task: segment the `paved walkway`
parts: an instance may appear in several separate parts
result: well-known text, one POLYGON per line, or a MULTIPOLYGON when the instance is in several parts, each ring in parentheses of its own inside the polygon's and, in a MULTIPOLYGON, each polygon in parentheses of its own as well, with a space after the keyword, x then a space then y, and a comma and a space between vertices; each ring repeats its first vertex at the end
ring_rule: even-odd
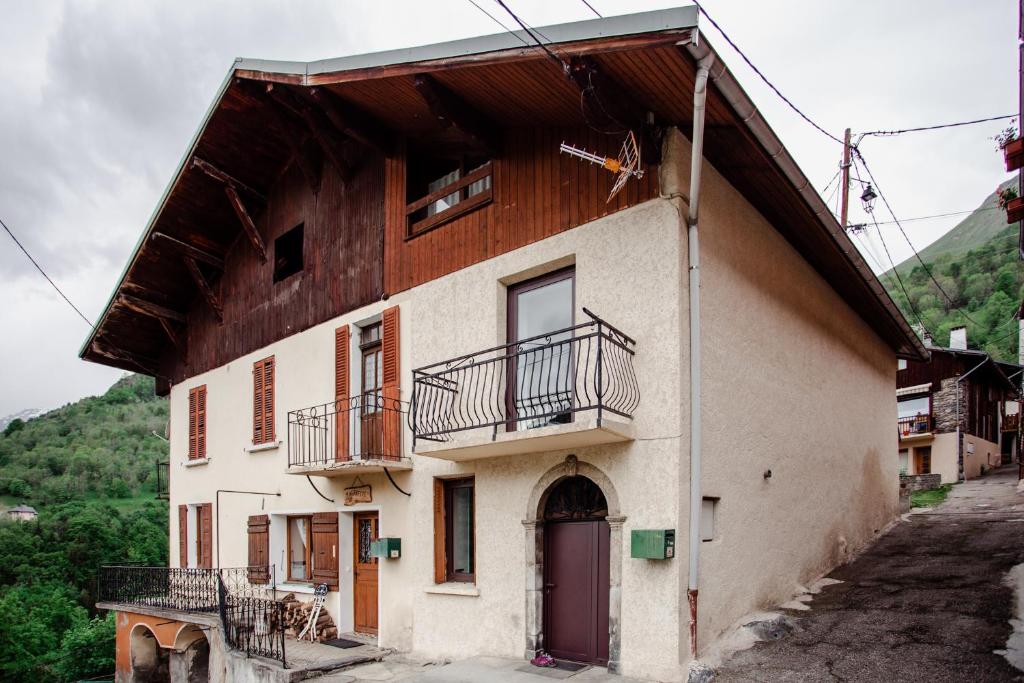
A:
POLYGON ((522 659, 491 657, 474 657, 446 664, 436 665, 393 656, 381 662, 358 666, 333 675, 315 679, 317 683, 365 683, 381 681, 400 681, 420 683, 550 683, 557 680, 564 680, 570 683, 642 683, 635 679, 609 674, 604 668, 590 667, 575 673, 554 669, 538 669, 522 659))
POLYGON ((951 681, 1024 681, 1024 672, 1014 669, 1000 653, 1012 633, 1014 591, 1003 581, 1013 566, 1024 562, 1024 495, 1016 492, 1016 465, 954 487, 945 503, 927 512, 911 515, 857 559, 829 576, 843 582, 826 588, 809 603, 811 611, 786 613, 798 624, 795 632, 777 641, 760 643, 727 659, 717 672, 715 682, 867 681, 920 682, 951 681))

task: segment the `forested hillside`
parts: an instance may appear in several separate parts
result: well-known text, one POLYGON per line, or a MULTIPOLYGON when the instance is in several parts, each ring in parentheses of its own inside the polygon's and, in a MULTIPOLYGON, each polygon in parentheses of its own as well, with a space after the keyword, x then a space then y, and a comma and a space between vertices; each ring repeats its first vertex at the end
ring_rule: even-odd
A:
POLYGON ((920 321, 932 335, 937 345, 948 345, 950 328, 960 325, 967 325, 969 347, 986 351, 998 359, 1017 362, 1018 330, 1014 317, 1024 295, 1024 274, 1017 248, 1018 230, 1017 225, 1005 225, 1005 212, 989 210, 996 205, 993 194, 974 212, 939 240, 920 253, 928 266, 927 270, 913 257, 882 276, 882 281, 909 321, 916 323, 920 321))
POLYGON ((129 375, 115 384, 104 396, 87 398, 28 421, 13 420, 0 437, 0 485, 8 502, 28 502, 40 512, 37 521, 0 521, 0 681, 74 681, 114 674, 114 615, 99 615, 95 609, 96 571, 101 564, 127 562, 163 566, 167 564, 167 503, 155 498, 155 463, 167 459, 167 444, 150 432, 164 433, 167 416, 165 401, 154 396, 152 379, 129 375))

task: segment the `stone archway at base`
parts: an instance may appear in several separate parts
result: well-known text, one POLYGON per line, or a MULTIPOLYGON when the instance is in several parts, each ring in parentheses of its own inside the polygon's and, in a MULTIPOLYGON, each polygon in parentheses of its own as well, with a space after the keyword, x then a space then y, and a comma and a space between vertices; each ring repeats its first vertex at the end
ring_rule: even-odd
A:
POLYGON ((544 616, 544 512, 549 495, 558 483, 569 477, 584 476, 592 481, 602 490, 607 506, 606 521, 609 527, 609 579, 608 612, 609 641, 608 646, 608 671, 614 673, 619 673, 622 562, 622 532, 626 517, 622 515, 618 495, 611 481, 602 470, 571 455, 561 463, 542 475, 533 488, 523 522, 525 535, 526 585, 525 655, 527 659, 534 657, 543 640, 544 616))

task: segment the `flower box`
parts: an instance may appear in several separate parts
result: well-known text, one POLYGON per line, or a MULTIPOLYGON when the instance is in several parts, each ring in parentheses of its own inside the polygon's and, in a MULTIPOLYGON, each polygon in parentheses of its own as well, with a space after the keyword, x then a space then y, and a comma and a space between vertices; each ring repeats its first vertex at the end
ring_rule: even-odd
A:
POLYGON ((1018 197, 1010 200, 1006 203, 1007 221, 1008 224, 1016 223, 1024 219, 1024 198, 1018 197))
POLYGON ((1024 139, 1019 137, 1010 141, 1002 147, 1005 161, 1006 170, 1009 172, 1017 170, 1024 167, 1024 139))

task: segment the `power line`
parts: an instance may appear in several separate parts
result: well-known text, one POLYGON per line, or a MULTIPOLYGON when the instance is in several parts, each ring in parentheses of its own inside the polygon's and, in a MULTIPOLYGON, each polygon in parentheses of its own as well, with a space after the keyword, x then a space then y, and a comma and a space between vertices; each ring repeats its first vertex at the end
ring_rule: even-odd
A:
MULTIPOLYGON (((978 207, 977 209, 949 212, 915 217, 900 219, 902 223, 948 217, 970 214, 979 211, 992 211, 1003 210, 998 207, 978 207)), ((878 225, 889 225, 897 223, 893 220, 887 221, 878 221, 878 225)), ((867 224, 856 224, 847 227, 859 227, 867 224)))
POLYGON ((503 29, 514 36, 522 43, 527 46, 530 46, 531 44, 513 31, 506 25, 485 9, 474 0, 466 0, 471 4, 497 24, 503 29))
MULTIPOLYGON (((916 258, 937 288, 950 305, 963 315, 968 321, 981 325, 962 309, 954 304, 953 300, 937 280, 928 266, 923 260, 907 234, 873 175, 867 163, 857 147, 853 147, 855 167, 857 158, 862 163, 874 187, 916 258)), ((880 230, 876 223, 876 228, 881 235, 880 230)), ((871 213, 873 222, 875 217, 871 213)))
POLYGON ((588 0, 581 0, 585 6, 591 10, 598 18, 603 18, 601 14, 594 8, 588 0))
POLYGON ((832 140, 840 144, 844 144, 841 139, 830 133, 814 121, 782 93, 752 62, 724 31, 697 0, 693 0, 695 5, 727 42, 772 91, 803 119, 820 132, 832 140))
POLYGON ((913 132, 927 131, 957 127, 982 123, 1013 118, 1017 118, 1015 114, 1010 114, 957 122, 910 128, 895 130, 879 130, 862 133, 861 136, 893 136, 913 132))
POLYGON ((32 263, 35 267, 65 301, 78 315, 87 324, 94 329, 94 325, 89 320, 80 310, 63 292, 53 280, 48 275, 17 238, 6 224, 0 218, 0 224, 15 243, 32 263))
POLYGON ((895 276, 900 288, 903 292, 906 298, 907 304, 917 321, 926 334, 933 336, 913 302, 896 268, 881 231, 876 223, 875 227, 886 255, 892 267, 891 271, 895 276))
POLYGON ((513 19, 536 43, 543 51, 563 69, 567 69, 568 65, 545 45, 537 36, 532 29, 509 8, 503 0, 494 0, 505 12, 509 14, 513 19))

